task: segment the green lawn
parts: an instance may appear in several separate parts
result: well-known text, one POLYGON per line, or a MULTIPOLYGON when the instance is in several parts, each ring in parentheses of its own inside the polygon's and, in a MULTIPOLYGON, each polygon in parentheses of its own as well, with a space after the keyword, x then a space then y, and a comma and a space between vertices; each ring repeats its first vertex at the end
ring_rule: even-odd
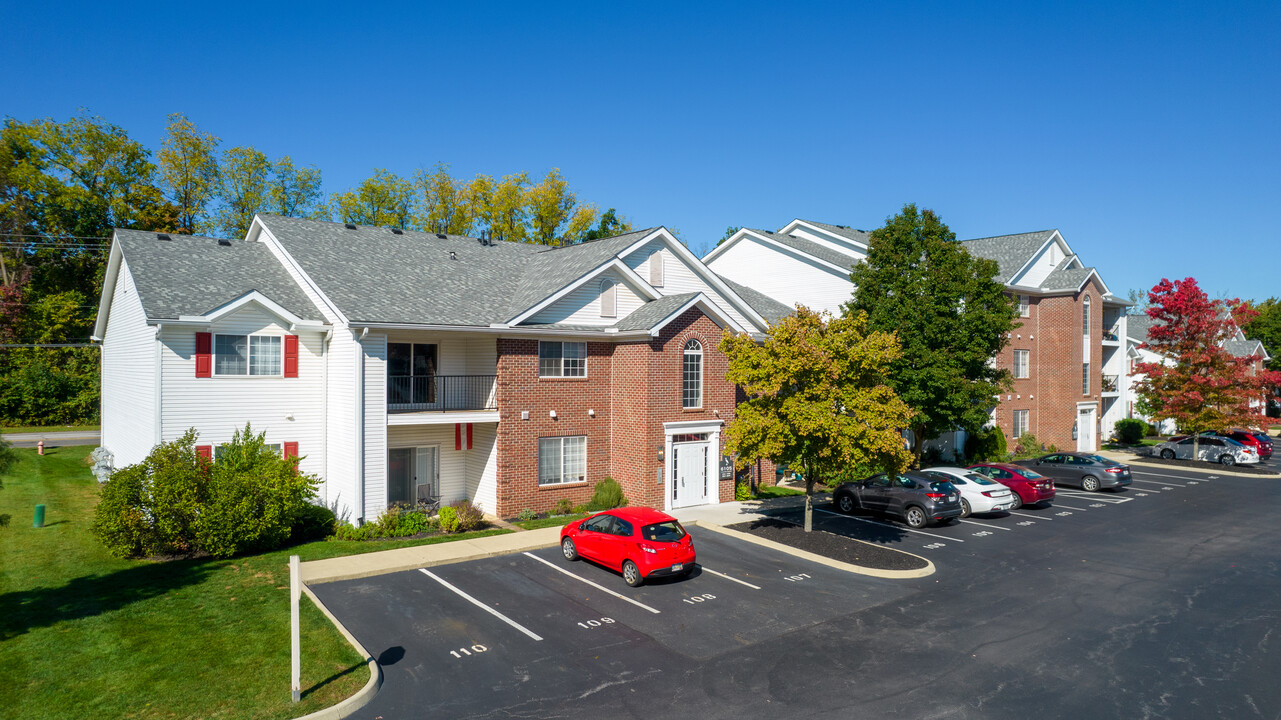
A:
POLYGON ((590 513, 561 515, 525 521, 517 521, 512 523, 525 530, 532 530, 549 527, 558 527, 563 526, 573 521, 587 517, 590 513))
POLYGON ((62 432, 75 431, 77 432, 100 431, 100 425, 67 425, 65 426, 34 426, 12 427, 0 427, 0 435, 24 433, 51 432, 62 432))
POLYGON ((791 488, 761 485, 757 487, 756 499, 761 499, 788 496, 805 495, 804 491, 791 488))
MULTIPOLYGON (((11 515, 9 525, 0 529, 0 708, 18 718, 112 717, 145 718, 291 718, 329 706, 357 691, 369 678, 363 661, 305 596, 301 604, 303 702, 289 703, 289 648, 288 555, 297 554, 305 560, 457 539, 464 536, 380 542, 316 542, 261 555, 224 560, 126 561, 109 558, 88 532, 98 491, 84 461, 90 447, 53 448, 40 458, 33 450, 18 450, 20 462, 2 481, 0 513, 11 515), (32 509, 37 502, 47 506, 46 528, 32 529, 32 509)), ((508 532, 490 529, 470 536, 508 532)))

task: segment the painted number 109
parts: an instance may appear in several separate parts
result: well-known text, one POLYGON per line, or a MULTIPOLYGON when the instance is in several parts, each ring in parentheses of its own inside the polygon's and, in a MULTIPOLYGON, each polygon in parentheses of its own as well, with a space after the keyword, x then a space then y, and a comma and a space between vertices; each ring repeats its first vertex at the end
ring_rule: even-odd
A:
POLYGON ((611 618, 603 617, 598 620, 593 619, 585 622, 578 622, 577 625, 585 629, 589 629, 602 626, 602 624, 612 624, 616 621, 611 618))
POLYGON ((486 646, 480 644, 476 644, 468 648, 460 648, 457 650, 450 651, 450 654, 456 658, 460 658, 464 656, 469 656, 475 654, 485 653, 488 649, 486 646))

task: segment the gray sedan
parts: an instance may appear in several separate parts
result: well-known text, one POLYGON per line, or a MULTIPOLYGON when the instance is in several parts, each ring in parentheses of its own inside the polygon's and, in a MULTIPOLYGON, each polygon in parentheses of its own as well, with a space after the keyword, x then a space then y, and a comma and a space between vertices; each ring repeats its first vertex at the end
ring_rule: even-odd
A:
POLYGON ((1019 461, 1016 464, 1035 468, 1037 472, 1052 478, 1060 485, 1073 485, 1092 492, 1104 488, 1118 489, 1132 483, 1131 475, 1129 466, 1098 455, 1068 452, 1070 453, 1053 453, 1036 459, 1019 461))
MULTIPOLYGON (((1208 462, 1215 462, 1225 465, 1258 463, 1260 459, 1257 450, 1229 438, 1202 436, 1199 438, 1198 459, 1208 462)), ((1189 437, 1179 440, 1171 440, 1158 444, 1154 449, 1155 454, 1164 459, 1193 459, 1193 438, 1189 437)))

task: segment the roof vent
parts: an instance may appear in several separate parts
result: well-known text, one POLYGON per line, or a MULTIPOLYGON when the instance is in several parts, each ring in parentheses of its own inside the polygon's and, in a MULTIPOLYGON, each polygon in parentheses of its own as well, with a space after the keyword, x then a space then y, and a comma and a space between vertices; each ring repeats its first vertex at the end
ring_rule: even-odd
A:
POLYGON ((389 229, 393 234, 398 235, 403 235, 403 230, 399 228, 393 227, 389 229))
POLYGON ((230 247, 233 243, 228 239, 218 239, 217 243, 221 246, 225 246, 230 247))
POLYGON ((164 241, 171 241, 172 239, 169 234, 165 233, 157 233, 156 236, 157 240, 164 241))
POLYGON ((443 233, 436 233, 436 237, 439 239, 447 239, 447 235, 443 233))
POLYGON ((452 251, 449 251, 449 255, 451 260, 457 260, 457 257, 455 251, 450 250, 452 251))
POLYGON ((356 230, 357 228, 358 227, 354 224, 349 223, 345 223, 345 228, 351 230, 356 230))

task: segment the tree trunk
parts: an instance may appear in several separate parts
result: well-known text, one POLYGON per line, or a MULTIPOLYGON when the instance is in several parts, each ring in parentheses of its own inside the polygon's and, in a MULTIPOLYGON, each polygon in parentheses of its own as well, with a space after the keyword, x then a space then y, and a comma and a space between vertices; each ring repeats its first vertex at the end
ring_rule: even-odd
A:
POLYGON ((1193 430, 1193 446, 1192 461, 1195 462, 1200 460, 1199 455, 1199 430, 1193 430))

